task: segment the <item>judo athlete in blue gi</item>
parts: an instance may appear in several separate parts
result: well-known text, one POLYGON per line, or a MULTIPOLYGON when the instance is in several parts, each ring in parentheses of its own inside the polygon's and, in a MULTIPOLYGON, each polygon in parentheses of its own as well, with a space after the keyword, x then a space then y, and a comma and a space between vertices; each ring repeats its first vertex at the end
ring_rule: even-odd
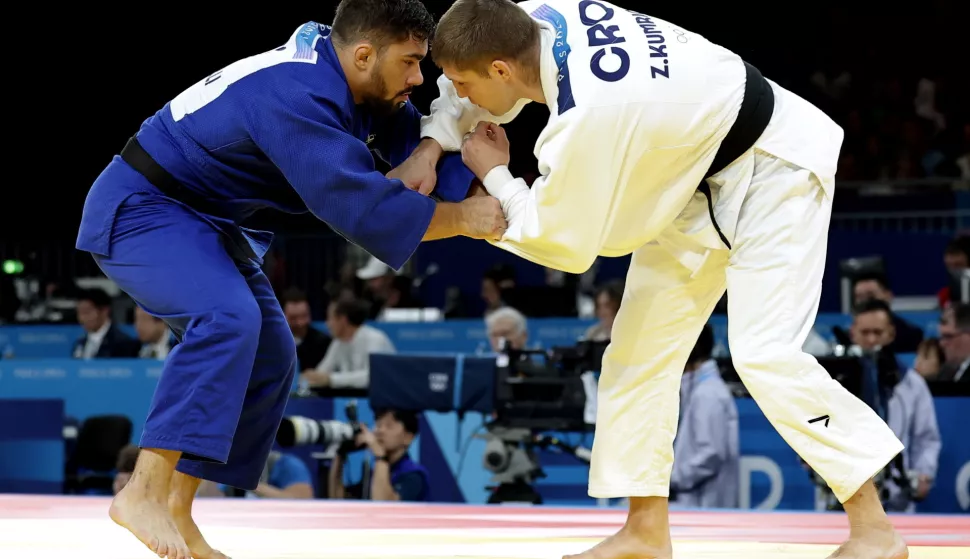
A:
POLYGON ((421 241, 460 235, 483 239, 500 239, 506 225, 499 203, 492 197, 468 195, 473 175, 456 155, 444 158, 438 143, 420 138, 420 114, 408 101, 410 91, 423 82, 419 62, 427 53, 434 20, 419 0, 345 0, 339 5, 332 27, 311 22, 302 26, 279 48, 236 62, 185 90, 148 120, 96 180, 86 201, 76 247, 91 253, 103 271, 148 312, 165 320, 182 340, 165 363, 140 444, 142 449, 133 477, 112 504, 110 515, 162 558, 225 558, 207 544, 191 517, 191 505, 201 478, 247 490, 255 489, 273 443, 295 373, 296 349, 281 308, 260 265, 272 235, 240 227, 241 221, 262 207, 298 214, 308 210, 346 238, 397 270, 407 261, 421 241), (376 171, 372 149, 394 168, 387 176, 376 171), (426 196, 433 189, 442 202, 426 196))

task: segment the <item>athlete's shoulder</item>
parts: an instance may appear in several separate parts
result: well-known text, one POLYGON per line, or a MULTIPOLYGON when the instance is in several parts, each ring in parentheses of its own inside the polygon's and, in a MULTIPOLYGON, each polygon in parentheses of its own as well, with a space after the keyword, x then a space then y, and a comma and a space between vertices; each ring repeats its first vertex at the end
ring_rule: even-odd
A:
MULTIPOLYGON (((298 26, 291 34, 286 42, 277 48, 247 59, 248 65, 256 69, 265 69, 269 71, 264 74, 292 73, 316 76, 322 74, 315 67, 328 67, 332 66, 329 41, 331 26, 311 21, 298 26)), ((325 75, 333 72, 321 72, 325 75)))
POLYGON ((312 21, 300 25, 281 46, 237 61, 207 76, 183 92, 170 102, 172 114, 176 121, 213 103, 250 106, 264 99, 285 103, 302 99, 309 90, 319 97, 340 99, 342 78, 334 67, 329 44, 330 27, 312 21), (284 90, 300 90, 300 94, 288 94, 284 90))

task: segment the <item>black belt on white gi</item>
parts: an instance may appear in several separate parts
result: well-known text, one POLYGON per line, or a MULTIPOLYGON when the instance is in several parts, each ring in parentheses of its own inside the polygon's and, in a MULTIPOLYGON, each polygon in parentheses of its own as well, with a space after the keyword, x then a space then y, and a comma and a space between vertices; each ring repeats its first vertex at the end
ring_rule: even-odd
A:
MULTIPOLYGON (((125 162, 142 175, 154 186, 166 196, 182 203, 202 213, 221 218, 225 212, 218 204, 201 196, 187 188, 159 164, 152 157, 140 144, 135 137, 131 137, 121 152, 121 157, 125 162)), ((242 250, 244 255, 249 258, 257 259, 257 255, 240 230, 238 235, 231 234, 235 245, 242 250)))
POLYGON ((757 68, 744 61, 746 79, 743 100, 738 114, 728 133, 722 141, 705 177, 697 188, 707 197, 711 220, 722 242, 730 249, 731 245, 719 227, 714 217, 712 195, 707 179, 721 171, 751 148, 767 127, 774 111, 774 97, 772 88, 757 68))

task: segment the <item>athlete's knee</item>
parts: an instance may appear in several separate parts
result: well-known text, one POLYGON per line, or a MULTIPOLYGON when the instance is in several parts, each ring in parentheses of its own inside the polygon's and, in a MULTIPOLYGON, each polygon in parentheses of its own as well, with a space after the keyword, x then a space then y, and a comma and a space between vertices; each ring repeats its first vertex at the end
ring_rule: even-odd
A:
POLYGON ((731 346, 731 359, 738 373, 742 380, 763 374, 777 376, 801 370, 807 365, 806 359, 811 360, 811 357, 798 348, 775 343, 760 345, 744 343, 731 346))
POLYGON ((259 342, 261 327, 261 314, 259 306, 254 298, 250 295, 236 298, 227 298, 219 302, 195 321, 194 328, 204 328, 209 336, 231 340, 237 343, 250 345, 254 348, 259 342))

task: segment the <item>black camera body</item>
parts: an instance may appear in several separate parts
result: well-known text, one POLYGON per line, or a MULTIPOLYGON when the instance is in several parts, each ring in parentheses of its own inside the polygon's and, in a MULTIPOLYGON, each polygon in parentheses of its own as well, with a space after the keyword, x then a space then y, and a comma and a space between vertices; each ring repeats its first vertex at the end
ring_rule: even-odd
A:
POLYGON ((592 426, 585 421, 587 391, 582 376, 588 372, 597 372, 601 369, 602 357, 609 342, 596 342, 583 340, 574 346, 554 347, 549 350, 520 350, 505 348, 499 354, 495 371, 494 396, 495 425, 507 428, 554 431, 586 431, 592 426))
POLYGON ((483 464, 493 475, 489 504, 512 502, 542 503, 541 497, 532 485, 536 479, 545 477, 536 452, 541 449, 554 449, 574 456, 580 462, 588 464, 591 455, 588 449, 568 445, 553 437, 542 435, 543 431, 581 432, 591 429, 592 425, 586 422, 587 388, 583 375, 600 371, 603 357, 608 342, 596 342, 583 340, 574 346, 553 348, 547 351, 503 348, 496 361, 493 406, 494 416, 484 437, 487 441, 483 464))

